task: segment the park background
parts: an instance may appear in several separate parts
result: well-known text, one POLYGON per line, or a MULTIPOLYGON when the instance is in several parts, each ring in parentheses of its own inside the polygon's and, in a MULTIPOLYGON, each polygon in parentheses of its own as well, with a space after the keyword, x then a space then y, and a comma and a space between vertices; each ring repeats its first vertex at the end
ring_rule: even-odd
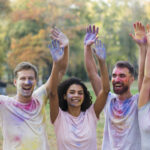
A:
MULTIPOLYGON (((52 64, 52 59, 49 50, 48 45, 50 41, 50 30, 55 26, 60 29, 67 35, 70 41, 70 58, 67 72, 64 79, 73 76, 81 78, 87 85, 90 91, 94 101, 95 97, 87 76, 84 64, 83 42, 86 31, 86 27, 90 24, 94 24, 100 28, 99 33, 99 38, 105 43, 107 51, 107 56, 106 60, 110 77, 111 79, 111 72, 116 61, 121 60, 126 60, 131 62, 134 66, 136 70, 135 76, 137 79, 138 65, 138 48, 129 35, 129 33, 134 33, 133 25, 136 21, 140 21, 145 25, 150 22, 150 0, 78 0, 0 0, 0 73, 0 82, 7 83, 6 94, 10 95, 14 95, 16 91, 13 85, 13 70, 16 65, 17 64, 22 61, 28 61, 36 65, 39 71, 39 85, 46 81, 51 72, 52 64)), ((49 120, 49 107, 47 104, 47 130, 51 148, 52 150, 56 150, 56 140, 53 128, 49 120)), ((98 124, 97 133, 98 148, 100 149, 102 140, 104 119, 103 113, 98 124)), ((137 92, 137 81, 135 81, 132 87, 132 92, 133 94, 137 92)), ((0 133, 0 150, 2 150, 2 137, 0 133)))

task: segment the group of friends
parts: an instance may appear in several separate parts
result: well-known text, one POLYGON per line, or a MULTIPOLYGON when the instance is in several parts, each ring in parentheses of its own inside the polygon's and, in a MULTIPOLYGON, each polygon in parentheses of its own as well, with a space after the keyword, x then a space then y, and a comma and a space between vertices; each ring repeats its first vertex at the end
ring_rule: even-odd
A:
POLYGON ((109 77, 106 62, 106 48, 98 36, 99 28, 94 25, 88 25, 84 40, 84 58, 86 70, 90 81, 96 96, 96 100, 93 100, 86 86, 79 78, 71 77, 63 81, 62 79, 66 72, 69 59, 69 41, 66 35, 58 29, 54 28, 52 29, 51 34, 52 40, 49 46, 53 61, 53 65, 50 76, 45 84, 34 90, 38 79, 38 75, 37 68, 32 64, 28 62, 22 62, 15 67, 14 74, 14 85, 16 86, 17 94, 13 97, 0 95, 0 124, 2 129, 3 139, 3 150, 53 150, 53 147, 49 147, 49 143, 46 131, 46 119, 45 110, 47 101, 49 101, 51 123, 53 124, 56 136, 58 150, 97 150, 97 134, 96 130, 98 121, 100 118, 100 114, 104 108, 105 122, 103 136, 102 150, 150 150, 150 145, 149 141, 150 135, 150 64, 150 27, 149 23, 146 27, 140 22, 136 22, 134 25, 134 34, 129 34, 139 47, 139 62, 138 85, 139 93, 132 95, 130 88, 134 80, 134 67, 127 61, 119 61, 116 63, 112 72, 112 78, 113 94, 110 90, 109 77), (95 58, 96 58, 99 64, 100 76, 97 68, 95 58))

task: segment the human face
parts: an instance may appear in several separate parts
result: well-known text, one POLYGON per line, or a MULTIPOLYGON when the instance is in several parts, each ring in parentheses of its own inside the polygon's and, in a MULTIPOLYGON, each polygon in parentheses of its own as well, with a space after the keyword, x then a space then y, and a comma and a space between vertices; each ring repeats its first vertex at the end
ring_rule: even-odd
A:
POLYGON ((17 73, 17 77, 18 78, 14 79, 14 83, 17 89, 17 95, 21 98, 30 98, 33 92, 34 88, 36 84, 35 74, 33 70, 31 69, 27 70, 22 70, 17 73))
POLYGON ((68 88, 65 98, 66 96, 65 100, 66 98, 68 105, 68 107, 81 107, 82 104, 84 99, 84 92, 82 86, 81 86, 77 84, 73 84, 68 88))
POLYGON ((122 94, 126 93, 130 88, 131 83, 133 82, 134 78, 129 72, 128 68, 123 68, 115 67, 112 74, 112 82, 114 93, 121 95, 122 94))

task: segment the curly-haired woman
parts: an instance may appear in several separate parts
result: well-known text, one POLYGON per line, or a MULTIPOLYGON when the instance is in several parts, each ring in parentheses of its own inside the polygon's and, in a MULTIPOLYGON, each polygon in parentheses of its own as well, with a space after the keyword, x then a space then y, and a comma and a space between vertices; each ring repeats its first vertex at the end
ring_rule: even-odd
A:
MULTIPOLYGON (((100 113, 105 105, 108 94, 110 89, 109 84, 109 79, 104 57, 101 55, 101 51, 105 51, 105 48, 101 45, 101 41, 96 39, 96 36, 98 32, 98 29, 95 30, 95 26, 93 26, 93 32, 90 25, 87 29, 87 32, 84 43, 87 49, 91 49, 91 46, 94 42, 96 40, 95 45, 95 50, 98 60, 100 68, 101 73, 102 85, 102 89, 99 93, 93 105, 92 100, 89 92, 84 84, 80 79, 73 77, 66 80, 59 84, 59 77, 61 73, 60 70, 61 62, 64 57, 63 57, 56 61, 54 60, 50 81, 51 85, 50 96, 50 117, 51 121, 54 126, 56 135, 58 150, 97 150, 96 131, 97 122, 99 118, 100 113)), ((55 31, 53 38, 57 40, 59 36, 59 32, 55 31)))

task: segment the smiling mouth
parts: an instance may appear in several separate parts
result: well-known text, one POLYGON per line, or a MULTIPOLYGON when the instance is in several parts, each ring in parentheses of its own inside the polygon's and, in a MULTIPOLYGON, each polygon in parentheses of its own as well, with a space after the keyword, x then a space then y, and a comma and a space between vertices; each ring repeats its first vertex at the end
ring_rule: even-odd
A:
POLYGON ((26 91, 29 91, 33 88, 31 87, 23 87, 22 89, 26 91))
POLYGON ((123 86, 124 85, 120 83, 117 83, 113 84, 113 87, 116 89, 121 89, 123 86))
POLYGON ((71 101, 76 103, 81 101, 78 99, 72 99, 71 101))

